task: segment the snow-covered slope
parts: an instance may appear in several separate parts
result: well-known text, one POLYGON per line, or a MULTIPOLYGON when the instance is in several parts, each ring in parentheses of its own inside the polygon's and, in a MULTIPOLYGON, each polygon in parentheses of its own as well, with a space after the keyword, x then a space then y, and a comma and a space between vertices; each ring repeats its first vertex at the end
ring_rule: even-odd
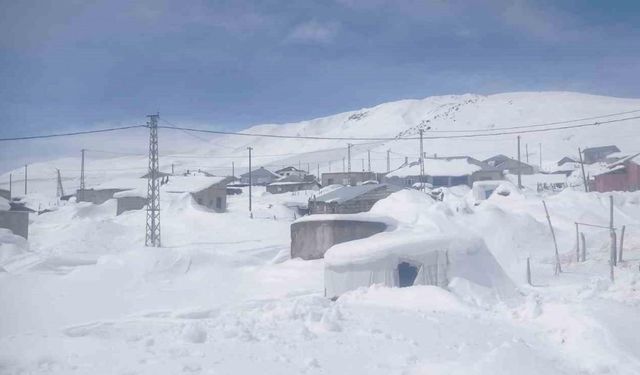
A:
MULTIPOLYGON (((425 137, 456 134, 460 133, 440 133, 447 131, 480 130, 572 120, 640 109, 640 99, 625 99, 566 92, 522 92, 484 96, 471 94, 431 97, 418 100, 404 100, 297 123, 258 125, 243 131, 247 133, 336 137, 391 137, 415 135, 419 128, 426 129, 425 137)), ((278 168, 290 164, 310 169, 310 173, 342 170, 342 160, 346 155, 346 141, 263 138, 198 134, 192 138, 177 130, 161 129, 160 134, 161 166, 166 171, 170 171, 172 163, 177 171, 204 169, 215 174, 224 175, 231 173, 231 162, 235 163, 235 174, 245 172, 248 164, 246 146, 254 147, 254 165, 278 168)), ((78 187, 80 148, 88 148, 86 165, 88 184, 96 184, 113 177, 143 175, 147 167, 146 152, 147 137, 143 128, 126 133, 99 134, 89 137, 72 138, 75 156, 29 165, 30 191, 55 194, 55 168, 61 169, 65 187, 70 190, 78 187), (90 148, 137 154, 127 155, 94 152, 90 148)), ((626 154, 638 150, 637 139, 640 134, 640 119, 613 124, 543 133, 522 134, 523 160, 539 164, 541 145, 543 165, 552 165, 563 156, 577 154, 577 148, 609 144, 617 144, 626 154)), ((517 151, 515 134, 488 138, 456 139, 426 139, 424 152, 443 156, 466 155, 483 158, 500 153, 514 157, 517 151)), ((405 157, 416 158, 419 151, 418 141, 356 142, 352 150, 353 170, 367 168, 367 150, 371 151, 372 170, 386 171, 386 150, 392 150, 391 168, 395 168, 403 162, 405 157)), ((8 172, 0 176, 0 188, 6 187, 8 172)), ((12 171, 17 184, 22 177, 22 169, 12 171)), ((59 141, 45 141, 49 143, 21 144, 33 148, 59 141)), ((638 115, 636 113, 609 117, 613 119, 638 115)), ((172 120, 175 125, 190 125, 172 120)), ((16 190, 21 190, 22 185, 16 185, 16 190)))

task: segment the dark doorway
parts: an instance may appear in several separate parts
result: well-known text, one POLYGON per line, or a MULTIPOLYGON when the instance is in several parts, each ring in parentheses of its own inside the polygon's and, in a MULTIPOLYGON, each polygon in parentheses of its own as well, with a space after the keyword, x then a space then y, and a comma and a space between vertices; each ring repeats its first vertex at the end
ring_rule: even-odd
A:
POLYGON ((398 266, 399 287, 408 287, 413 285, 415 280, 418 273, 418 268, 406 262, 401 262, 398 266))

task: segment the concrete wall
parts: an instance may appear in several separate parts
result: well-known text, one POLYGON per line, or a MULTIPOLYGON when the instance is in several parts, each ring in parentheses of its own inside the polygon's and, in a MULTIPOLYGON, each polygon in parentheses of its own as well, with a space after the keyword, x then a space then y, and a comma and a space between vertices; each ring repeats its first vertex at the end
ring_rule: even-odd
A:
POLYGON ((11 195, 9 190, 4 189, 0 189, 0 197, 1 197, 5 199, 10 201, 11 199, 11 195))
POLYGON ((322 186, 326 186, 335 184, 348 185, 356 185, 363 182, 373 180, 378 180, 380 176, 373 172, 330 172, 326 173, 322 173, 321 182, 322 180, 322 186))
POLYGON ((299 184, 273 185, 267 185, 266 189, 268 193, 274 194, 278 194, 303 190, 318 190, 318 186, 313 182, 304 182, 299 184))
POLYGON ((76 197, 78 202, 90 202, 96 204, 101 204, 112 198, 114 194, 121 191, 125 191, 125 189, 87 189, 83 190, 77 190, 76 197))
POLYGON ((305 260, 319 259, 323 257, 326 251, 335 244, 369 237, 377 233, 385 231, 387 227, 385 223, 347 220, 325 220, 321 221, 304 221, 291 224, 291 258, 301 258, 305 260))
POLYGON ((29 213, 25 211, 0 211, 0 227, 9 229, 16 235, 21 236, 26 239, 28 238, 29 213))
POLYGON ((143 208, 147 203, 147 198, 141 197, 137 197, 134 196, 130 197, 121 197, 117 198, 117 210, 116 215, 119 215, 124 212, 132 210, 138 210, 143 208))
POLYGON ((212 186, 196 193, 192 193, 192 195, 198 204, 204 206, 217 212, 225 212, 227 207, 226 198, 226 186, 212 186))

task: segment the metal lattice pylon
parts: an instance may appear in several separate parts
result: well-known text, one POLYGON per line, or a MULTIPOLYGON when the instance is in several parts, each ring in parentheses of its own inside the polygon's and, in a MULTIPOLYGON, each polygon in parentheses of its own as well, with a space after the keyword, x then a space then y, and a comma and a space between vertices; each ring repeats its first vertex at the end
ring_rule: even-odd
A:
POLYGON ((158 139, 158 124, 159 114, 149 115, 149 120, 147 124, 150 130, 149 151, 148 180, 147 208, 145 245, 152 247, 161 247, 160 216, 160 191, 159 168, 158 139))

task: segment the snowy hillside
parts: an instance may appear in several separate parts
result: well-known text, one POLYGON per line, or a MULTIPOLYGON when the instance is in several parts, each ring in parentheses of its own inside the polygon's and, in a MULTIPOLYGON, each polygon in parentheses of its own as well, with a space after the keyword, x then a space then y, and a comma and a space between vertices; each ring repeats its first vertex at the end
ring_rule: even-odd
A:
MULTIPOLYGON (((302 122, 278 125, 272 124, 251 127, 243 132, 264 134, 339 137, 391 137, 415 135, 418 128, 427 129, 424 137, 454 135, 448 131, 480 130, 574 120, 640 109, 640 99, 625 99, 566 92, 501 93, 489 96, 471 95, 431 97, 419 100, 404 100, 302 122)), ((231 163, 235 162, 236 174, 246 172, 248 164, 246 147, 253 146, 253 165, 277 168, 291 164, 313 172, 342 171, 342 160, 347 154, 346 141, 331 140, 282 139, 192 134, 170 129, 160 129, 161 167, 168 172, 172 165, 179 171, 202 169, 218 175, 231 174, 231 163)), ((147 166, 146 156, 148 139, 145 129, 137 129, 122 133, 101 134, 73 138, 72 147, 68 141, 49 140, 26 144, 18 142, 8 146, 13 148, 36 147, 59 147, 61 155, 74 156, 31 164, 28 171, 35 191, 45 194, 55 193, 55 168, 60 169, 67 189, 75 189, 78 185, 80 148, 87 148, 87 179, 92 184, 117 176, 143 175, 147 166)), ((541 144, 543 166, 552 166, 564 155, 577 155, 577 148, 616 143, 624 153, 639 151, 636 140, 639 119, 608 125, 522 135, 522 159, 535 165, 539 164, 541 144)), ((495 137, 463 139, 434 139, 425 141, 425 153, 443 156, 466 155, 484 159, 499 153, 516 157, 516 134, 495 137)), ((405 157, 416 158, 419 152, 418 141, 403 140, 383 142, 356 142, 352 150, 352 170, 367 169, 367 150, 371 151, 372 170, 386 172, 386 151, 391 150, 391 169, 401 165, 405 157)), ((12 170, 16 182, 22 178, 23 169, 12 170)), ((6 187, 8 172, 0 176, 0 187, 6 187)), ((638 113, 606 117, 612 119, 634 116, 638 113)), ((179 123, 173 118, 171 124, 182 126, 192 125, 179 123)))

